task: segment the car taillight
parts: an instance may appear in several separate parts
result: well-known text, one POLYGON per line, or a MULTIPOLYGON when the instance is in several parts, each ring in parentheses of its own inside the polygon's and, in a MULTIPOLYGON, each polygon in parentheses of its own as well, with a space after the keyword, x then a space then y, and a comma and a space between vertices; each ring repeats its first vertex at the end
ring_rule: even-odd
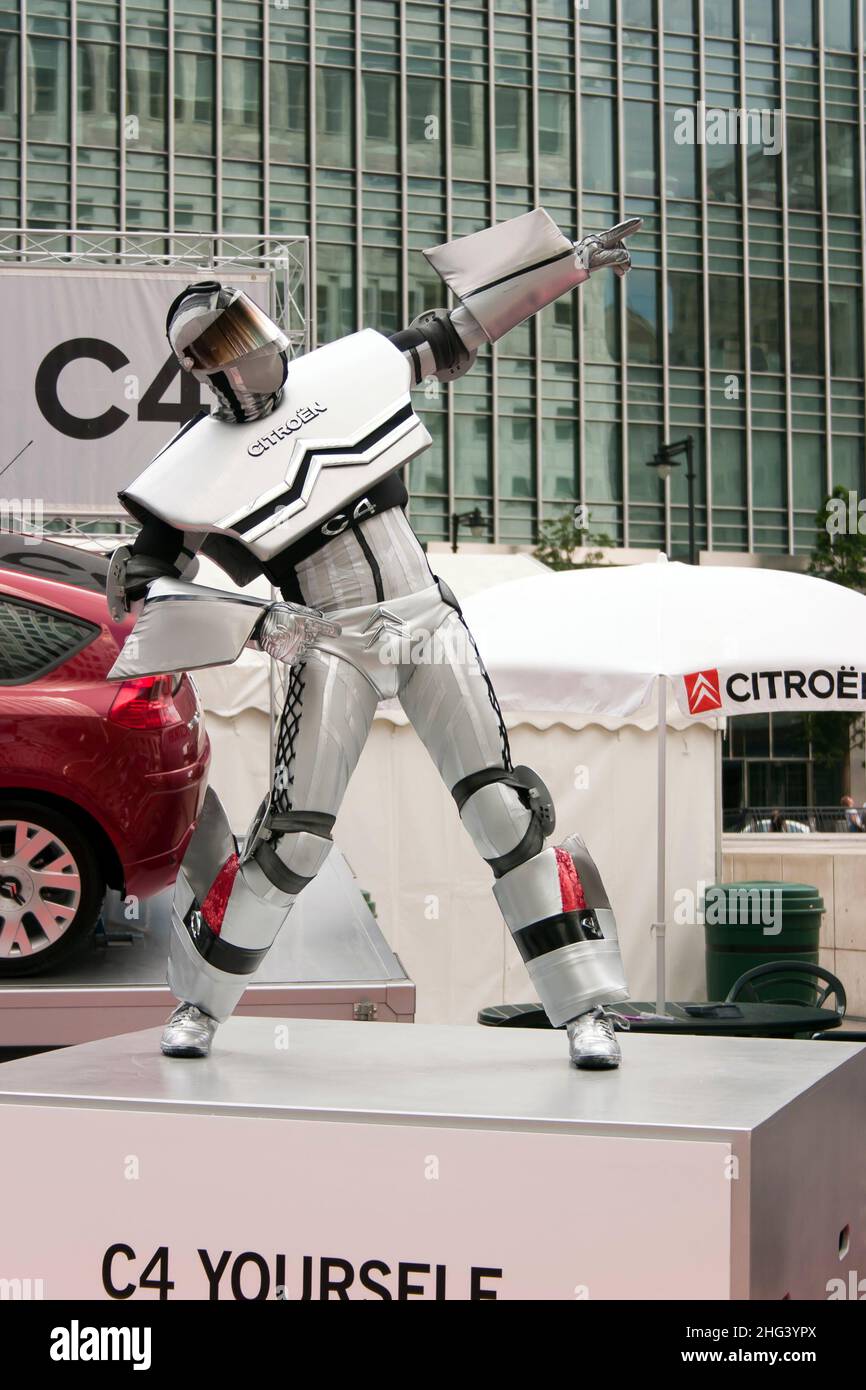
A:
POLYGON ((120 687, 109 712, 110 721, 125 727, 140 730, 153 730, 180 723, 181 716, 173 701, 173 677, 169 675, 157 675, 126 680, 120 687))

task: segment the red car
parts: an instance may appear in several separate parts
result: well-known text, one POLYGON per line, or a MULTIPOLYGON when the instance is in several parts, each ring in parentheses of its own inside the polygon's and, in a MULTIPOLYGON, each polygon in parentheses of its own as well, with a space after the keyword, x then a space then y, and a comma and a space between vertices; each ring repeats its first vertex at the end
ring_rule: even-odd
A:
POLYGON ((52 967, 90 933, 98 920, 106 886, 139 898, 156 893, 174 881, 205 793, 210 751, 197 690, 188 676, 165 675, 120 682, 105 679, 133 622, 114 624, 105 599, 106 558, 75 547, 0 533, 0 976, 21 975, 52 967))

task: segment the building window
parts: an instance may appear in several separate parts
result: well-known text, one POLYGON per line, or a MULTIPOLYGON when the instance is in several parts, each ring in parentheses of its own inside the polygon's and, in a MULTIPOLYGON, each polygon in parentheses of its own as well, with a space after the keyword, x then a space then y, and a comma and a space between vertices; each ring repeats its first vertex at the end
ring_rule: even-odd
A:
POLYGON ((334 69, 321 69, 317 70, 317 142, 319 162, 326 165, 348 168, 354 164, 353 80, 350 73, 334 69))
MULTIPOLYGON (((815 47, 815 34, 813 0, 784 0, 785 28, 785 46, 815 47)), ((835 0, 830 0, 831 9, 835 0)), ((845 0, 839 2, 844 5, 845 0)))
POLYGON ((657 192, 658 175, 657 142, 657 124, 656 107, 647 103, 629 101, 624 103, 625 121, 624 135, 625 151, 625 175, 626 191, 631 194, 654 196, 657 192))
POLYGON ((363 76, 364 167, 373 170, 396 171, 398 158, 397 137, 397 85, 394 78, 374 73, 363 76))
POLYGON ((66 42, 48 38, 30 38, 28 42, 29 137, 41 141, 65 141, 68 137, 68 71, 69 51, 66 42))
POLYGON ((833 377, 861 378, 863 374, 861 292, 853 286, 830 284, 829 289, 830 340, 831 373, 833 377))
MULTIPOLYGON (((737 831, 750 821, 745 812, 795 811, 815 807, 837 807, 844 788, 844 760, 819 756, 809 736, 809 721, 800 713, 742 715, 730 718, 723 742, 723 805, 725 830, 737 831)), ((828 716, 816 715, 814 721, 828 716)))
POLYGON ((603 97, 583 96, 581 103, 581 139, 584 188, 589 191, 604 192, 616 192, 617 180, 615 171, 616 161, 615 109, 613 101, 603 97))
POLYGON ((783 286, 781 281, 752 278, 749 285, 751 317, 751 366, 753 372, 766 372, 779 373, 783 370, 784 354, 783 342, 784 316, 783 286))
POLYGON ((710 324, 709 328, 711 367, 725 371, 741 371, 744 360, 742 326, 742 281, 733 276, 711 275, 709 281, 710 324))
POLYGON ((528 93, 522 88, 501 86, 496 88, 496 173, 499 180, 511 180, 522 185, 528 184, 530 177, 528 102, 528 93))
POLYGON ((671 366, 691 367, 703 361, 702 315, 701 308, 701 283, 699 275, 676 272, 668 276, 668 307, 669 359, 671 366))
POLYGON ((745 0, 745 37, 747 41, 771 44, 776 41, 776 5, 775 0, 745 0))
POLYGON ((824 369, 822 298, 820 286, 792 280, 790 287, 791 307, 791 373, 815 377, 822 374, 824 369))
POLYGON ((857 144, 856 128, 852 125, 829 121, 826 126, 827 144, 827 208, 830 213, 853 215, 858 211, 859 191, 855 176, 857 144))
POLYGON ((854 6, 851 0, 825 0, 824 11, 824 42, 827 47, 849 51, 854 48, 854 6))
POLYGON ((650 270, 633 269, 626 280, 628 352, 629 361, 650 363, 659 361, 658 304, 658 274, 650 270))

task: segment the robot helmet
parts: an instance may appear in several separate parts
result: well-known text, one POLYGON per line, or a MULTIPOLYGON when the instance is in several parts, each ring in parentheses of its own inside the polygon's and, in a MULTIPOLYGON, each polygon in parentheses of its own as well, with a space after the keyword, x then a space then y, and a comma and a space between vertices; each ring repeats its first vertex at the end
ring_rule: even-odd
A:
POLYGON ((182 368, 210 387, 218 397, 219 405, 216 413, 219 418, 238 423, 259 419, 271 413, 279 402, 287 373, 289 341, 283 330, 241 290, 212 281, 188 285, 169 307, 166 323, 167 338, 182 368))

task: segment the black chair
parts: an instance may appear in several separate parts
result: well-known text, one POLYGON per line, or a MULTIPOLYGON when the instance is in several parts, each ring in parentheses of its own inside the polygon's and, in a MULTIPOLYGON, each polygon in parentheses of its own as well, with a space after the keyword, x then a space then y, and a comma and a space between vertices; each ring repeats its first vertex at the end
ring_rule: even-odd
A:
POLYGON ((843 1018, 847 1007, 847 996, 842 982, 829 971, 810 962, 800 961, 781 962, 773 961, 754 967, 739 977, 728 993, 726 1002, 746 1001, 756 1003, 775 1003, 794 1006, 805 1004, 802 995, 804 987, 814 990, 815 998, 810 1005, 821 1009, 829 998, 834 997, 835 1002, 830 1005, 843 1018), (792 988, 792 995, 788 996, 778 991, 792 988))
POLYGON ((811 1040, 849 1042, 866 1042, 866 1030, 853 1030, 833 1029, 827 1032, 821 1031, 811 1034, 811 1040))
POLYGON ((477 1018, 478 1023, 487 1026, 548 1029, 552 1027, 542 1005, 538 1003, 506 1004, 488 1006, 479 1011, 477 1018))

